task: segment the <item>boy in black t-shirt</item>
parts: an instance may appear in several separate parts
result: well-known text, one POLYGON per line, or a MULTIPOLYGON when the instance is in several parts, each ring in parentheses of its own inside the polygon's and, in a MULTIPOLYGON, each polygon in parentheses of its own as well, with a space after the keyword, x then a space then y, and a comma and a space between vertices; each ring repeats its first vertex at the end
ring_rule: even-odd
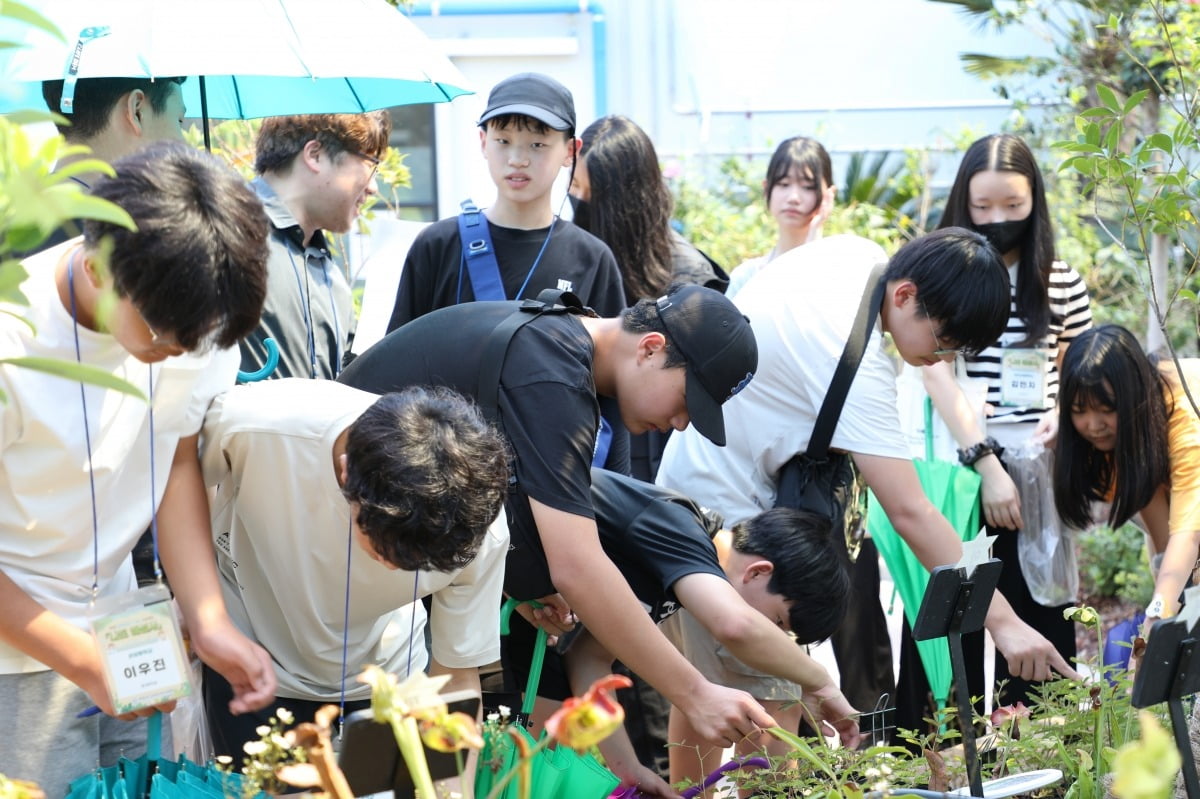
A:
POLYGON ((551 77, 535 73, 522 73, 503 80, 490 93, 487 108, 479 120, 481 147, 498 194, 478 221, 488 228, 505 297, 489 296, 474 285, 464 254, 457 216, 431 224, 415 240, 406 257, 389 326, 389 332, 436 309, 479 299, 534 299, 546 288, 570 291, 603 316, 614 316, 626 306, 619 269, 608 245, 570 222, 556 217, 551 206, 551 189, 561 168, 573 166, 578 144, 572 93, 551 77))
MULTIPOLYGON (((832 541, 828 522, 815 515, 786 508, 771 509, 725 531, 720 520, 680 493, 601 470, 592 470, 592 499, 603 549, 623 575, 652 618, 689 660, 718 675, 729 665, 744 672, 743 664, 728 659, 729 654, 761 672, 792 681, 805 689, 800 697, 815 720, 824 720, 837 730, 846 746, 856 746, 859 736, 855 712, 824 668, 796 646, 823 640, 837 627, 846 611, 850 589, 848 573, 832 541)), ((612 670, 613 656, 584 629, 564 657, 575 694, 612 670)), ((618 733, 600 744, 607 764, 618 774, 637 774, 639 786, 646 795, 664 794, 669 790, 651 770, 640 767, 627 736, 618 733)), ((680 740, 672 723, 670 755, 672 784, 687 777, 697 782, 702 776, 695 740, 680 740)))
MULTIPOLYGON (((749 383, 757 364, 757 347, 747 319, 722 295, 708 288, 678 285, 656 300, 643 300, 614 319, 548 313, 536 317, 512 334, 501 368, 496 407, 497 421, 512 448, 515 480, 506 505, 511 535, 504 590, 519 599, 540 599, 546 606, 526 617, 555 634, 571 629, 576 614, 606 647, 684 712, 707 743, 722 747, 775 723, 748 694, 709 683, 659 632, 600 545, 591 498, 591 463, 599 419, 598 397, 612 400, 628 430, 683 429, 690 423, 713 442, 723 446, 726 433, 720 405, 749 383)), ((378 394, 412 385, 441 384, 478 401, 488 387, 479 386, 485 345, 493 331, 520 307, 520 302, 463 304, 435 311, 392 332, 353 362, 338 380, 378 394)))

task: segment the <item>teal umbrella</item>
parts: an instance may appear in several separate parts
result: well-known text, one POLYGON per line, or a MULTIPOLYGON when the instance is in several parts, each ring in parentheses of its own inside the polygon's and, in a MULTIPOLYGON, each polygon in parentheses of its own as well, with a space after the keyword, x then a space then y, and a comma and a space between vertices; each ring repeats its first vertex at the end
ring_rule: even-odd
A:
MULTIPOLYGON (((933 459, 932 406, 930 399, 925 397, 925 459, 913 460, 924 492, 932 504, 952 525, 963 541, 975 539, 980 526, 979 494, 981 479, 973 469, 933 459)), ((868 503, 867 528, 883 558, 904 606, 905 616, 910 626, 914 624, 929 580, 928 572, 895 530, 873 494, 869 492, 868 503)), ((944 637, 915 642, 935 700, 940 708, 944 707, 948 699, 952 676, 949 652, 944 637)))
POLYGON ((405 15, 382 0, 339 0, 335 3, 306 0, 206 0, 200 3, 160 0, 25 0, 63 33, 62 40, 37 27, 13 20, 0 20, 0 41, 16 45, 0 50, 0 113, 43 106, 39 87, 42 80, 122 76, 152 78, 188 76, 183 91, 189 111, 210 119, 245 119, 298 113, 353 113, 399 105, 445 102, 470 91, 466 80, 443 53, 405 15))
POLYGON ((98 769, 76 778, 69 786, 67 799, 222 799, 226 797, 239 797, 243 795, 243 777, 239 774, 226 773, 211 765, 198 765, 181 756, 178 760, 160 757, 163 715, 157 712, 148 719, 147 753, 138 759, 121 758, 117 765, 98 769))

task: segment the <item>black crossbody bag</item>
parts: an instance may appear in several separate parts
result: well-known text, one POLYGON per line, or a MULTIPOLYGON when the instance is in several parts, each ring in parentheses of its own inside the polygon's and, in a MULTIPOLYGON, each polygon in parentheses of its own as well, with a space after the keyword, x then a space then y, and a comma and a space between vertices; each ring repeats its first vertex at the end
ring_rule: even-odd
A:
MULTIPOLYGON (((845 537, 847 532, 846 511, 857 504, 851 497, 855 480, 853 465, 848 454, 829 451, 829 446, 851 384, 861 362, 873 324, 882 306, 885 284, 882 278, 885 264, 878 264, 872 269, 862 296, 853 327, 819 411, 807 450, 790 458, 779 470, 775 506, 809 511, 829 520, 834 537, 845 537)), ((857 548, 847 541, 849 553, 855 553, 857 548)))

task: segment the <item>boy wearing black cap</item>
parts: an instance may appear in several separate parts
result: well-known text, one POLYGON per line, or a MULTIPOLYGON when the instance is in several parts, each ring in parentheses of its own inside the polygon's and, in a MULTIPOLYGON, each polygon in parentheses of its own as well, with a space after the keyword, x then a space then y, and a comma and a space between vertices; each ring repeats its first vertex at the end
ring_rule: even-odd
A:
POLYGON ((479 120, 481 149, 498 192, 495 200, 484 212, 465 213, 463 229, 457 216, 431 224, 416 238, 406 258, 388 331, 437 309, 468 301, 535 298, 546 288, 571 291, 588 306, 609 317, 625 307, 621 278, 614 256, 604 242, 552 213, 551 188, 562 167, 572 167, 578 146, 572 94, 558 82, 540 73, 522 73, 503 80, 490 93, 487 108, 479 120), (483 251, 493 253, 495 265, 481 275, 492 278, 490 290, 476 270, 475 255, 483 251), (469 230, 469 253, 464 253, 462 229, 469 230))
MULTIPOLYGON (((718 292, 698 286, 676 286, 658 300, 643 300, 613 319, 544 313, 515 331, 501 365, 496 407, 498 423, 512 448, 514 480, 506 504, 511 543, 506 563, 505 592, 520 599, 539 599, 547 606, 531 616, 552 632, 569 630, 576 615, 608 650, 660 691, 691 720, 703 740, 722 747, 774 722, 747 694, 709 683, 657 630, 621 574, 601 549, 590 492, 591 464, 599 420, 597 397, 613 397, 626 427, 633 432, 686 428, 690 420, 711 441, 723 446, 726 432, 720 405, 747 385, 757 367, 757 346, 748 321, 718 292)), ((389 334, 352 363, 338 380, 377 394, 423 384, 444 385, 478 401, 488 388, 479 384, 486 342, 494 329, 513 314, 519 302, 457 306, 436 311, 389 334)))

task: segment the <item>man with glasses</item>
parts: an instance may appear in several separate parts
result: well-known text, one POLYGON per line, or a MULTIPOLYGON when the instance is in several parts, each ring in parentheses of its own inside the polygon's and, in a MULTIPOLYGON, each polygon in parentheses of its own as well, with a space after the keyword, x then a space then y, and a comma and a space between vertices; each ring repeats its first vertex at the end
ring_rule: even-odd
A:
POLYGON ((273 337, 280 350, 279 364, 268 377, 336 378, 355 325, 349 283, 331 255, 325 233, 347 233, 364 205, 376 192, 375 173, 388 145, 392 122, 386 111, 359 114, 295 115, 265 119, 257 139, 255 168, 259 175, 251 184, 264 203, 271 225, 268 293, 260 325, 254 333, 241 342, 242 372, 261 370, 269 358, 265 340, 273 337))
MULTIPOLYGON (((775 506, 778 471, 795 455, 806 450, 824 397, 852 327, 873 266, 886 258, 879 246, 855 236, 835 236, 800 247, 778 258, 746 284, 734 302, 753 321, 761 358, 754 382, 727 403, 726 446, 718 449, 689 430, 671 436, 656 482, 686 494, 734 524, 775 506)), ((883 274, 884 292, 862 361, 846 396, 831 443, 832 450, 848 452, 896 529, 927 568, 955 563, 961 555, 960 538, 924 495, 899 425, 893 361, 884 350, 883 333, 889 334, 899 357, 919 367, 952 358, 959 350, 976 351, 996 340, 1005 325, 1009 306, 1008 272, 999 256, 982 236, 959 228, 947 228, 908 243, 891 258, 883 274)), ((1018 618, 999 593, 992 601, 987 625, 1014 673, 1028 679, 1045 679, 1051 669, 1068 676, 1075 674, 1051 644, 1018 618)), ((849 699, 860 708, 873 706, 876 698, 857 696, 842 683, 849 699)), ((787 712, 763 703, 782 724, 794 723, 787 712)), ((856 667, 862 669, 864 643, 859 638, 856 667)))

